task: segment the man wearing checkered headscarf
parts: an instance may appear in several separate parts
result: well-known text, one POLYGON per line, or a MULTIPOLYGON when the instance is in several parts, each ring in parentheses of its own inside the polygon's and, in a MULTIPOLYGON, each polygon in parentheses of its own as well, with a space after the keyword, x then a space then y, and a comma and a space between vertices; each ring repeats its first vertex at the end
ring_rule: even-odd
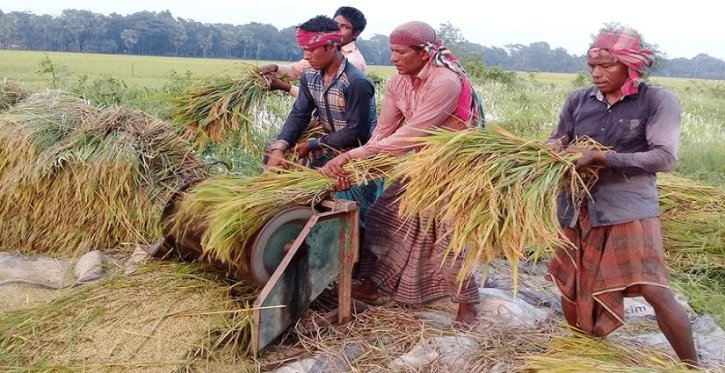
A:
POLYGON ((602 30, 595 40, 592 44, 588 52, 588 56, 597 56, 603 51, 607 51, 619 61, 628 67, 629 78, 622 87, 622 94, 627 95, 637 93, 637 88, 642 78, 646 77, 654 63, 654 54, 652 50, 647 48, 642 48, 640 35, 635 31, 631 29, 621 29, 619 30, 602 30))
POLYGON ((660 328, 681 360, 689 365, 697 365, 697 357, 687 313, 674 297, 664 261, 656 173, 674 169, 679 141, 681 113, 678 99, 670 90, 640 82, 654 62, 652 50, 643 48, 639 34, 630 29, 602 30, 588 50, 587 58, 594 86, 578 90, 569 96, 561 112, 559 122, 549 140, 557 146, 566 147, 585 135, 614 151, 610 152, 577 148, 569 149, 582 154, 575 164, 578 170, 597 166, 599 176, 589 195, 576 200, 563 191, 558 198, 558 218, 571 245, 559 248, 552 259, 547 276, 561 291, 564 315, 569 324, 594 336, 606 336, 624 323, 624 297, 641 296, 653 307, 660 328))

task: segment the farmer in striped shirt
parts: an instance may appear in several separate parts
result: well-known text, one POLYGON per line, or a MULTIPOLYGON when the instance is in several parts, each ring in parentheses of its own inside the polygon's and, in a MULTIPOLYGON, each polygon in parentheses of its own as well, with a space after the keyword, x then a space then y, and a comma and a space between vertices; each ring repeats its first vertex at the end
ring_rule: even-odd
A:
POLYGON ((671 290, 663 255, 663 245, 660 224, 656 172, 671 171, 675 164, 679 140, 681 114, 678 98, 668 90, 641 82, 641 78, 655 62, 653 52, 642 46, 640 35, 631 29, 602 30, 586 54, 594 86, 579 90, 570 95, 562 110, 559 122, 550 139, 557 147, 565 147, 578 137, 587 136, 614 150, 611 154, 596 150, 568 149, 583 154, 576 164, 578 170, 594 166, 601 167, 598 180, 591 190, 591 197, 574 203, 569 195, 561 194, 558 203, 558 215, 566 235, 576 247, 559 248, 550 264, 547 278, 555 282, 561 291, 564 315, 569 324, 597 337, 608 335, 624 323, 624 296, 643 296, 654 308, 658 324, 680 359, 691 365, 697 365, 697 357, 687 313, 675 298, 671 290))
MULTIPOLYGON (((348 188, 347 174, 341 167, 351 159, 366 158, 381 154, 399 155, 419 149, 422 145, 410 138, 425 136, 427 130, 442 128, 461 131, 483 120, 483 114, 480 104, 465 73, 450 52, 439 43, 432 27, 423 22, 413 21, 397 27, 390 35, 391 59, 399 73, 387 82, 382 111, 371 139, 364 145, 337 156, 320 170, 324 173, 338 178, 339 188, 348 188)), ((477 312, 475 306, 479 302, 478 287, 474 278, 469 278, 459 287, 456 277, 461 267, 461 258, 455 258, 453 263, 443 257, 449 240, 446 234, 447 224, 430 216, 419 216, 415 218, 398 217, 399 197, 405 187, 397 182, 388 187, 368 211, 366 218, 367 229, 361 252, 360 276, 364 278, 362 284, 353 288, 353 298, 374 302, 378 299, 380 290, 391 293, 396 301, 403 303, 423 303, 447 296, 459 304, 456 321, 470 324, 475 322, 477 312)))
MULTIPOLYGON (((367 142, 371 131, 371 115, 374 111, 374 87, 370 80, 344 57, 340 50, 342 39, 337 22, 325 16, 318 16, 302 24, 297 31, 297 42, 304 52, 304 57, 311 67, 302 74, 299 94, 279 135, 269 143, 266 153, 265 167, 287 167, 288 163, 285 159, 285 152, 292 150, 298 154, 300 158, 308 158, 310 167, 320 167, 340 152, 363 145, 367 142), (320 122, 325 135, 314 138, 301 140, 302 134, 308 127, 320 122), (310 122, 314 112, 317 120, 310 122)), ((361 217, 378 196, 378 186, 375 182, 364 185, 356 186, 350 190, 336 193, 336 197, 357 202, 361 217)), ((360 218, 361 230, 365 228, 364 218, 360 218)))
MULTIPOLYGON (((344 6, 337 9, 333 18, 337 22, 342 38, 341 52, 350 63, 367 75, 367 67, 365 59, 356 46, 355 41, 365 28, 367 23, 365 16, 361 11, 353 7, 344 6)), ((295 97, 299 97, 299 87, 278 78, 279 75, 286 75, 292 80, 299 80, 304 72, 311 67, 309 62, 303 58, 302 60, 286 65, 270 64, 260 67, 260 73, 270 81, 269 90, 283 90, 295 97)), ((377 122, 377 112, 374 96, 370 118, 371 122, 370 127, 371 133, 377 122)))
POLYGON ((301 78, 300 94, 293 106, 279 135, 268 146, 268 159, 266 163, 267 167, 286 167, 284 153, 289 150, 293 150, 303 158, 318 150, 332 150, 341 151, 360 146, 368 141, 370 130, 370 107, 373 103, 374 88, 370 80, 344 57, 340 50, 342 39, 336 21, 324 16, 318 16, 302 24, 297 31, 298 45, 304 50, 304 59, 310 63, 311 68, 304 71, 301 78), (326 135, 300 142, 301 136, 310 123, 314 111, 318 117, 326 135))

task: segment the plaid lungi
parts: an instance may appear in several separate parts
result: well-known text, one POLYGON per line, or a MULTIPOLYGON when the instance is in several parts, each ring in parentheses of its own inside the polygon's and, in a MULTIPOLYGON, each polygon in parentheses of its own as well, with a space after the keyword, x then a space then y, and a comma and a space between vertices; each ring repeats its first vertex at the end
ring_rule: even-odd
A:
POLYGON ((456 278, 462 264, 462 257, 452 259, 443 257, 450 240, 444 234, 447 227, 439 221, 429 222, 428 217, 402 218, 398 216, 399 198, 403 190, 399 182, 394 182, 369 209, 366 216, 367 227, 363 247, 361 251, 360 277, 370 277, 381 289, 392 294, 394 300, 403 303, 418 304, 449 296, 454 302, 470 304, 479 302, 478 285, 472 276, 460 285, 456 278))
POLYGON ((639 284, 669 287, 668 273, 664 262, 660 220, 656 217, 607 226, 592 227, 586 207, 582 207, 576 227, 572 228, 564 227, 564 233, 577 248, 559 248, 552 259, 546 277, 557 284, 565 301, 574 303, 576 309, 577 327, 583 331, 596 336, 605 336, 615 330, 624 323, 624 297, 640 296, 639 284))

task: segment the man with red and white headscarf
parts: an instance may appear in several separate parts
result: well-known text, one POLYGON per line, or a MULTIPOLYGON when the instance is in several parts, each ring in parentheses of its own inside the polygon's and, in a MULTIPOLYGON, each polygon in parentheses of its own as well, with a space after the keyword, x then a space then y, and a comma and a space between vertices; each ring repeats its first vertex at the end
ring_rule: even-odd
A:
MULTIPOLYGON (((364 58, 356 46, 355 41, 365 28, 367 24, 367 20, 361 11, 353 7, 344 6, 337 9, 332 19, 338 23, 339 30, 342 36, 342 42, 341 51, 348 61, 359 69, 364 73, 367 73, 367 66, 364 58)), ((273 81, 270 89, 277 90, 283 90, 288 92, 296 98, 299 94, 299 87, 278 79, 277 76, 285 75, 292 80, 299 80, 305 70, 311 67, 307 60, 304 59, 287 65, 271 64, 260 67, 260 73, 273 81)))
POLYGON ((327 149, 341 151, 359 146, 367 142, 370 131, 370 107, 373 103, 374 87, 369 79, 346 59, 340 51, 342 36, 335 21, 325 16, 317 16, 299 26, 296 33, 297 42, 311 68, 306 70, 301 77, 300 94, 294 104, 279 135, 268 146, 268 154, 267 167, 285 166, 284 152, 293 148, 304 159, 311 151, 327 149), (326 134, 321 137, 304 141, 299 141, 302 134, 309 125, 314 111, 326 134))
MULTIPOLYGON (((368 77, 348 61, 341 52, 342 37, 336 21, 324 16, 317 16, 299 26, 296 33, 297 43, 303 51, 304 59, 312 66, 302 74, 299 94, 278 136, 267 145, 266 167, 287 167, 285 152, 294 151, 302 158, 309 158, 311 167, 320 167, 337 153, 366 144, 370 135, 371 118, 375 89, 368 77), (316 138, 301 140, 301 136, 311 123, 313 112, 317 118, 315 123, 321 123, 324 134, 316 138)), ((366 185, 356 186, 350 191, 337 193, 337 197, 357 201, 361 215, 377 196, 377 185, 372 182, 366 185)), ((364 227, 363 219, 360 224, 364 227)))
MULTIPOLYGON (((363 146, 337 156, 320 170, 324 173, 337 177, 341 187, 345 187, 347 175, 341 167, 351 159, 368 158, 381 154, 398 155, 419 150, 423 144, 411 139, 427 135, 429 130, 440 128, 461 130, 482 124, 483 114, 481 106, 467 76, 453 55, 440 44, 432 27, 424 22, 414 21, 398 26, 390 35, 391 60, 398 70, 398 74, 390 78, 386 87, 382 111, 370 140, 363 146)), ((353 297, 373 302, 380 298, 379 289, 392 294, 394 300, 403 303, 419 304, 448 296, 459 305, 456 320, 468 324, 475 323, 477 314, 475 305, 479 303, 477 282, 471 277, 459 285, 456 278, 462 264, 462 258, 455 258, 452 264, 445 254, 449 240, 447 224, 430 216, 419 216, 415 218, 398 217, 399 197, 405 186, 399 182, 395 182, 387 188, 380 198, 370 207, 365 217, 367 226, 360 257, 360 275, 364 280, 361 285, 353 288, 353 297)))
POLYGON ((558 217, 573 246, 559 248, 551 262, 546 278, 556 283, 561 291, 564 315, 569 324, 595 336, 606 336, 624 323, 624 297, 643 296, 654 309, 658 324, 680 359, 687 364, 697 365, 697 357, 687 313, 676 300, 669 286, 668 274, 664 261, 655 173, 673 170, 679 142, 681 114, 678 98, 668 90, 641 82, 655 61, 653 51, 643 47, 640 35, 631 29, 601 30, 588 51, 587 56, 594 86, 579 90, 570 95, 561 112, 559 122, 550 139, 556 147, 565 147, 578 138, 587 136, 614 150, 611 154, 595 150, 567 149, 582 154, 576 164, 577 169, 600 167, 598 180, 590 191, 591 197, 576 202, 563 192, 558 198, 558 217))

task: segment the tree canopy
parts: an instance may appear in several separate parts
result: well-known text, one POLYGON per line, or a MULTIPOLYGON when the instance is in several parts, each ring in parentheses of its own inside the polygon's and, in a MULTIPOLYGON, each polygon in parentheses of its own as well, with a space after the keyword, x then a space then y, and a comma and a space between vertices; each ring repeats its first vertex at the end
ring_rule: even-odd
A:
MULTIPOLYGON (((0 12, 0 49, 34 50, 97 53, 226 58, 254 60, 294 61, 303 58, 295 40, 295 28, 291 26, 280 30, 272 25, 254 22, 242 25, 200 23, 191 19, 174 17, 170 11, 154 12, 144 11, 126 15, 113 14, 105 15, 85 10, 66 9, 59 16, 37 15, 27 12, 0 12)), ((468 41, 457 27, 449 21, 440 25, 437 31, 439 37, 450 50, 467 60, 477 59, 489 67, 499 67, 506 70, 578 73, 586 70, 584 56, 569 54, 564 48, 553 48, 545 41, 528 44, 510 44, 503 47, 485 46, 468 41)), ((690 78, 725 79, 725 61, 703 54, 687 59, 683 58, 669 59, 662 53, 653 75, 690 78)), ((369 65, 390 65, 390 53, 387 35, 375 34, 365 38, 358 38, 357 45, 369 65)))

